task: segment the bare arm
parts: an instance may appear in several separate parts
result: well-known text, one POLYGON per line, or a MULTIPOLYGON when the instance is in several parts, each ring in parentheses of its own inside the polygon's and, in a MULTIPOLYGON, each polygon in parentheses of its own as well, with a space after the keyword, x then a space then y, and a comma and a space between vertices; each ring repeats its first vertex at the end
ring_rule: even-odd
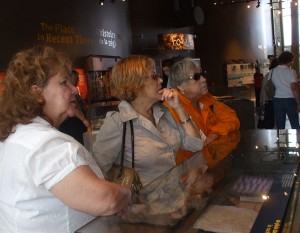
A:
POLYGON ((117 184, 106 181, 97 177, 95 173, 86 165, 77 168, 68 175, 58 183, 52 187, 51 192, 59 199, 65 204, 76 210, 92 215, 96 216, 103 215, 111 215, 116 213, 120 211, 129 204, 131 203, 131 192, 129 189, 117 184))
POLYGON ((218 134, 214 133, 210 133, 206 136, 205 145, 207 145, 218 138, 220 136, 218 134))
POLYGON ((300 95, 299 86, 298 82, 294 82, 292 83, 291 84, 291 89, 295 99, 297 103, 297 109, 299 113, 300 111, 300 95))

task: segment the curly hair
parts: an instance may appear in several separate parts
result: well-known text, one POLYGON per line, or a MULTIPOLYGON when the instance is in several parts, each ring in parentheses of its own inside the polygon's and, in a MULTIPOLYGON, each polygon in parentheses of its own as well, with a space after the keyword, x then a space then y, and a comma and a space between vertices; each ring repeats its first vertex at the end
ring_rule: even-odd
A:
POLYGON ((0 140, 2 141, 6 139, 10 134, 14 132, 14 127, 18 124, 29 124, 36 116, 43 116, 43 107, 45 103, 38 102, 41 93, 35 93, 30 90, 33 85, 43 88, 47 85, 50 78, 61 72, 66 71, 69 75, 71 72, 71 60, 64 54, 57 52, 52 48, 47 46, 36 46, 31 49, 24 50, 16 54, 10 62, 6 71, 5 84, 6 89, 0 101, 1 108, 0 109, 0 140))
POLYGON ((294 56, 291 52, 287 51, 283 51, 279 56, 278 59, 278 63, 281 64, 286 64, 292 62, 294 58, 294 56))
POLYGON ((137 96, 138 92, 144 88, 149 77, 150 79, 152 73, 155 68, 155 64, 154 60, 148 57, 141 55, 132 55, 128 57, 121 60, 113 67, 112 72, 112 83, 114 88, 116 92, 116 97, 122 100, 125 100, 129 102, 134 100, 137 96))

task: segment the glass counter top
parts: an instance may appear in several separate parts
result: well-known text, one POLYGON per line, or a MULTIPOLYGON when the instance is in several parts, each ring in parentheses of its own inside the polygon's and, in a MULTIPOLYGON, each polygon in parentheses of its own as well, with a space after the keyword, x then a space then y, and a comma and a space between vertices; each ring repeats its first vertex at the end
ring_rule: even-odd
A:
POLYGON ((300 133, 295 130, 243 130, 243 131, 222 137, 205 147, 201 153, 206 157, 209 166, 207 173, 213 177, 214 185, 210 193, 203 193, 198 190, 202 183, 198 181, 190 187, 180 182, 183 175, 193 173, 197 168, 197 154, 175 167, 159 178, 143 188, 141 195, 141 204, 135 206, 132 211, 125 219, 115 216, 99 217, 77 231, 77 233, 131 233, 140 232, 169 233, 236 232, 248 233, 269 232, 299 232, 299 220, 293 216, 299 216, 298 202, 299 190, 298 180, 299 150, 300 133))

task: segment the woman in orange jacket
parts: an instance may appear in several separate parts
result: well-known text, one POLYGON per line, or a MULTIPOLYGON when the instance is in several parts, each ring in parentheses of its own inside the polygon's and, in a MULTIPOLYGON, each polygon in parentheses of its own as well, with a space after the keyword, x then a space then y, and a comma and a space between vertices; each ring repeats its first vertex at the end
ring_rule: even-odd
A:
MULTIPOLYGON (((187 114, 189 114, 191 120, 197 125, 198 129, 201 129, 207 137, 205 143, 208 144, 216 139, 220 136, 224 136, 234 131, 239 130, 240 124, 235 111, 226 105, 216 100, 208 91, 206 80, 201 71, 201 69, 196 61, 190 58, 186 58, 172 65, 170 76, 170 84, 178 94, 181 102, 183 105, 187 114)), ((191 153, 181 149, 178 153, 176 162, 179 163, 183 160, 191 155, 191 153)), ((163 104, 168 107, 176 121, 181 122, 175 112, 170 109, 166 103, 163 104)))

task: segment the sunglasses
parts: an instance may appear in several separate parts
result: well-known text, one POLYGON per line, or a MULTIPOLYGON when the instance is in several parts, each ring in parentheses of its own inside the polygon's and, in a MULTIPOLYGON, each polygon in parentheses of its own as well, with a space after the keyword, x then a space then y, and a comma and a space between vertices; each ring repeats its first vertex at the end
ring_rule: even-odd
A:
POLYGON ((204 72, 196 73, 192 76, 187 78, 190 80, 195 79, 193 80, 198 81, 201 77, 202 76, 205 78, 207 78, 207 74, 206 71, 202 71, 204 72))
POLYGON ((160 76, 162 75, 160 75, 156 73, 152 74, 151 76, 153 80, 157 80, 162 77, 160 76))

